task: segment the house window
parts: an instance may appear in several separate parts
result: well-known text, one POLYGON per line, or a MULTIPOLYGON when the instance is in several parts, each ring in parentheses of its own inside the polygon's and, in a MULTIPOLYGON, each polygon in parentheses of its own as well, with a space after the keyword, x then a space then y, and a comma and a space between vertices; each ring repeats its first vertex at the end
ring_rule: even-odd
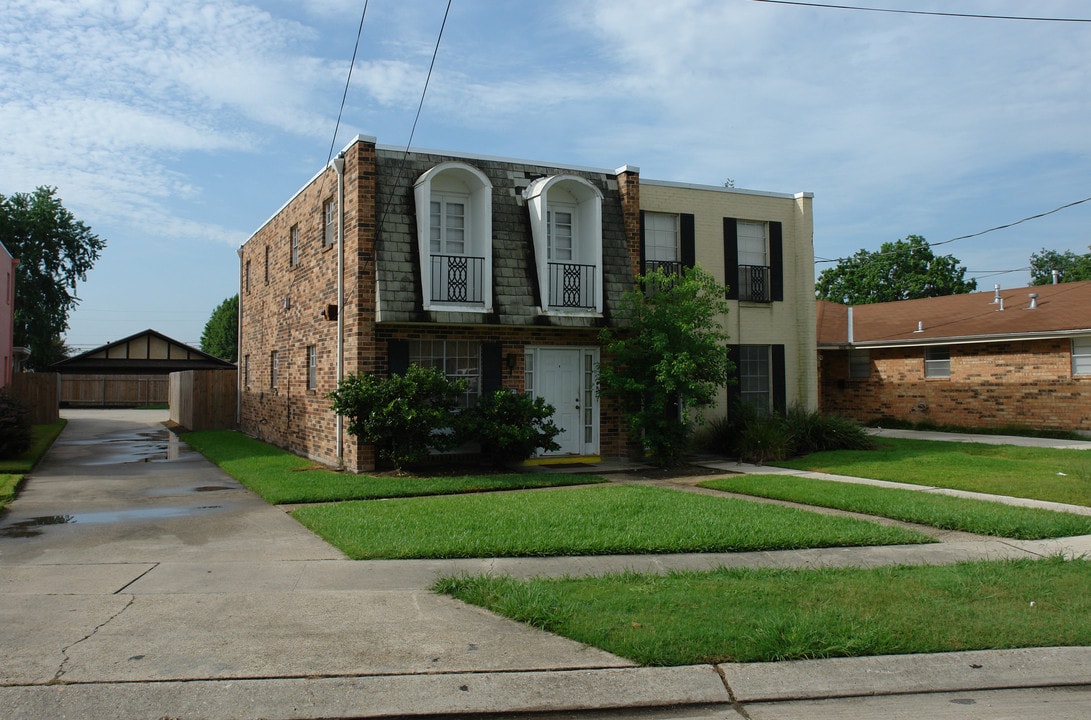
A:
POLYGON ((244 357, 243 371, 244 383, 244 387, 249 387, 251 382, 250 367, 250 355, 246 354, 244 357))
POLYGON ((744 345, 739 347, 738 371, 739 375, 739 388, 742 403, 761 412, 769 412, 771 405, 772 378, 771 373, 770 347, 765 345, 744 345))
POLYGON ((770 265, 768 257, 766 222, 737 221, 738 243, 738 267, 739 299, 757 302, 771 302, 770 265))
POLYGON ((251 263, 249 259, 246 259, 244 267, 244 279, 245 291, 250 294, 251 286, 251 263))
POLYGON ((492 184, 482 172, 464 163, 448 162, 432 168, 417 179, 414 189, 418 235, 418 247, 422 258, 421 275, 424 305, 425 309, 450 309, 456 305, 458 310, 487 311, 492 309, 492 207, 492 184))
POLYGON ((268 285, 270 278, 270 248, 267 246, 265 246, 264 251, 264 283, 268 285))
POLYGON ((414 340, 409 342, 409 362, 425 368, 435 368, 441 370, 449 380, 466 380, 466 387, 460 403, 460 407, 470 407, 476 403, 481 391, 481 346, 479 342, 460 340, 414 340))
POLYGON ((307 381, 307 388, 312 390, 317 388, 317 349, 316 345, 311 345, 306 347, 307 357, 307 366, 308 370, 307 381))
POLYGON ((1072 375, 1091 375, 1091 338, 1072 338, 1072 375))
POLYGON ((950 378, 950 354, 949 347, 945 346, 933 346, 925 348, 924 365, 925 363, 925 378, 950 378))
POLYGON ((849 370, 849 377, 853 379, 866 379, 870 377, 870 351, 866 349, 850 349, 848 358, 849 370))
POLYGON ((533 351, 527 351, 524 355, 524 393, 533 398, 535 395, 535 373, 534 358, 535 356, 533 351))
POLYGON ((588 180, 576 176, 562 175, 539 178, 531 182, 523 193, 530 215, 536 265, 543 306, 550 311, 602 312, 602 193, 588 180))
POLYGON ((290 265, 294 267, 299 264, 299 244, 300 238, 298 225, 292 225, 289 232, 290 240, 290 265))
POLYGON ((270 387, 274 389, 278 387, 278 352, 273 350, 270 354, 270 387))
POLYGON ((675 274, 680 272, 679 237, 679 216, 674 214, 646 212, 644 216, 645 262, 646 271, 650 272, 658 268, 669 274, 675 274))
POLYGON ((329 246, 335 244, 337 238, 336 233, 337 229, 336 206, 335 201, 331 198, 323 202, 323 214, 324 228, 323 241, 325 246, 329 246))

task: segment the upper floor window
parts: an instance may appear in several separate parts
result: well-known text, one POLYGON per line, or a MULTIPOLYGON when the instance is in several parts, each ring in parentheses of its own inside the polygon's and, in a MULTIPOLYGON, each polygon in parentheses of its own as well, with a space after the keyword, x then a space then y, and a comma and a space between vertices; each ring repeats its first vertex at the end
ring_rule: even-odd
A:
POLYGON ((336 204, 332 197, 323 203, 323 225, 324 229, 323 240, 324 245, 328 246, 336 243, 337 237, 337 229, 336 204))
POLYGON ((781 222, 764 222, 724 218, 724 251, 725 275, 728 285, 728 299, 765 303, 784 300, 783 277, 783 231, 781 222))
POLYGON ((1072 375, 1091 375, 1091 338, 1085 337, 1083 338, 1073 338, 1071 350, 1072 358, 1072 375))
POLYGON ((270 249, 267 244, 264 248, 264 283, 268 284, 270 280, 270 249))
POLYGON ((543 306, 549 310, 602 312, 602 193, 586 179, 568 175, 542 177, 533 181, 523 193, 529 207, 537 270, 543 306))
POLYGON ((648 273, 658 268, 669 274, 674 274, 680 269, 679 226, 679 216, 674 214, 647 212, 644 216, 644 250, 645 268, 648 273))
POLYGON ((247 259, 244 265, 244 282, 245 290, 248 294, 251 289, 251 261, 247 259))
POLYGON ((492 309, 492 184, 480 170, 459 162, 447 162, 428 170, 417 179, 414 190, 420 256, 423 300, 425 309, 451 309, 488 311, 492 309))
POLYGON ((310 345, 306 347, 307 359, 307 389, 315 389, 317 386, 317 345, 310 345))
POLYGON ((924 362, 925 378, 949 378, 951 370, 950 359, 950 351, 948 346, 931 346, 925 348, 924 362))
POLYGON ((271 351, 270 356, 270 388, 278 388, 279 372, 279 360, 278 351, 271 351))
POLYGON ((289 231, 290 255, 290 265, 294 267, 299 264, 299 249, 300 237, 298 225, 292 225, 289 231))

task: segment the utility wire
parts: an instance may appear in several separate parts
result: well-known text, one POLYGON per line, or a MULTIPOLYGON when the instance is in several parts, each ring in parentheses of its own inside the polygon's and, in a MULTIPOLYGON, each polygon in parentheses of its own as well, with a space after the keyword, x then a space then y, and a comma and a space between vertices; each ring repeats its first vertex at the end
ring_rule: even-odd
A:
POLYGON ((328 166, 332 159, 341 120, 346 102, 351 80, 353 70, 355 63, 362 34, 362 30, 368 6, 368 0, 365 0, 362 11, 352 57, 348 71, 344 90, 328 156, 326 165, 328 166))
POLYGON ((807 7, 900 14, 982 19, 1052 22, 1091 23, 1091 19, 1084 18, 1022 16, 962 13, 882 8, 798 1, 794 0, 752 0, 756 2, 807 7))
MULTIPOLYGON (((921 249, 927 249, 951 243, 960 240, 972 238, 996 231, 1013 227, 1032 220, 1038 219, 1084 203, 1091 202, 1091 196, 1077 201, 1071 202, 1051 210, 1030 216, 1008 223, 977 232, 934 243, 927 243, 921 249)), ((815 264, 826 263, 838 263, 846 261, 851 258, 823 259, 815 258, 815 264)), ((898 251, 880 252, 874 253, 871 257, 877 257, 900 254, 905 251, 898 251)))

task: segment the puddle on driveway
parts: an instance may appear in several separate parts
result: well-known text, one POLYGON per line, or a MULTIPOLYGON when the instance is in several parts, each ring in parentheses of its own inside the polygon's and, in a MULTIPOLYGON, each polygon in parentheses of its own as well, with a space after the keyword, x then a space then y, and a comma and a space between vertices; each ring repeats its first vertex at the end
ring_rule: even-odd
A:
POLYGON ((178 460, 193 453, 192 449, 180 440, 177 434, 164 428, 157 430, 151 430, 83 441, 74 441, 68 444, 103 446, 104 452, 96 455, 81 463, 83 465, 101 465, 178 460))
POLYGON ((196 507, 176 507, 142 508, 127 510, 40 516, 16 522, 4 527, 0 527, 0 537, 26 538, 40 535, 45 527, 55 525, 78 524, 100 524, 132 521, 190 517, 213 510, 222 509, 222 504, 196 507))

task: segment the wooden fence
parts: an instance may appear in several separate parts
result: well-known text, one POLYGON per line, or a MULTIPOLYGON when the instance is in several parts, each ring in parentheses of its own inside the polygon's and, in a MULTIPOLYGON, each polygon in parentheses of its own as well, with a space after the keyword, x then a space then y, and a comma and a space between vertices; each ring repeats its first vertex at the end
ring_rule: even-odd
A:
POLYGON ((168 393, 169 381, 167 375, 122 375, 104 374, 100 375, 61 375, 60 403, 72 407, 137 407, 153 405, 166 405, 169 399, 168 393))
POLYGON ((170 420, 187 430, 228 429, 236 427, 237 389, 237 370, 196 370, 170 373, 170 420))
POLYGON ((57 373, 14 373, 10 388, 13 396, 20 400, 29 410, 32 424, 50 424, 59 421, 59 405, 58 400, 59 382, 57 373))

